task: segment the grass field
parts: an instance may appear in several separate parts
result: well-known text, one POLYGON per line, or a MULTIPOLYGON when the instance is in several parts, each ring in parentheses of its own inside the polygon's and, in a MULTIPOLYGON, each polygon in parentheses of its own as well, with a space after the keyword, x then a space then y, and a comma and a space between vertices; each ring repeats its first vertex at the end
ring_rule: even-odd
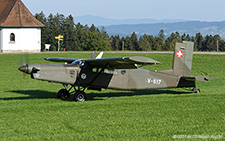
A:
MULTIPOLYGON (((0 140, 97 140, 170 140, 182 138, 185 139, 202 139, 212 140, 216 139, 221 140, 225 139, 225 55, 194 55, 192 76, 205 75, 217 79, 207 82, 197 82, 197 87, 201 89, 201 94, 196 94, 184 89, 169 89, 138 91, 127 91, 103 90, 102 92, 92 91, 86 91, 88 95, 89 101, 82 102, 64 101, 56 98, 56 92, 63 87, 57 84, 30 79, 29 75, 24 75, 16 69, 21 65, 21 60, 22 56, 19 54, 0 54, 0 140)), ((105 53, 102 57, 137 56, 145 56, 154 59, 163 63, 163 64, 152 66, 145 66, 145 68, 155 70, 171 69, 173 56, 172 54, 145 54, 105 53)), ((59 53, 29 54, 29 63, 47 63, 42 59, 48 57, 88 58, 92 53, 59 53)))

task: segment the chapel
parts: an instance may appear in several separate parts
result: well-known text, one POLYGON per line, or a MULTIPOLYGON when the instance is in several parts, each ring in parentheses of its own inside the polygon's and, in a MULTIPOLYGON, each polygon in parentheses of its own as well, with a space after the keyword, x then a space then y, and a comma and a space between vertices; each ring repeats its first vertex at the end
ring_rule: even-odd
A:
POLYGON ((0 53, 6 53, 27 52, 40 52, 41 50, 41 28, 45 25, 43 24, 35 18, 21 0, 0 0, 0 53))

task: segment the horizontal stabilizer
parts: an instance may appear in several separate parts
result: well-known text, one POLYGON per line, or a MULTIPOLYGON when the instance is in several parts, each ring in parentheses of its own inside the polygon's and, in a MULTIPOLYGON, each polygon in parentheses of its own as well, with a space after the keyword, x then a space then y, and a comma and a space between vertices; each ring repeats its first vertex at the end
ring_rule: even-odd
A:
POLYGON ((199 81, 203 81, 216 80, 213 78, 211 78, 207 76, 196 76, 195 79, 199 81))

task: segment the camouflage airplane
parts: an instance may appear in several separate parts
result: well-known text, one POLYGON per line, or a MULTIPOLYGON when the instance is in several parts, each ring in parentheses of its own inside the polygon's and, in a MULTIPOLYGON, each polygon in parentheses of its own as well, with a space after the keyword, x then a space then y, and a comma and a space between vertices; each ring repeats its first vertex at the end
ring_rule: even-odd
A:
POLYGON ((22 66, 18 69, 23 72, 31 75, 31 78, 46 81, 60 83, 66 88, 58 91, 57 97, 64 99, 71 96, 70 94, 74 93, 74 101, 84 101, 88 99, 84 91, 86 89, 99 90, 99 92, 102 88, 106 89, 125 90, 140 90, 149 89, 172 88, 182 88, 191 87, 195 93, 199 93, 200 91, 195 84, 195 80, 208 81, 210 78, 206 76, 197 76, 199 77, 188 76, 191 74, 193 51, 193 42, 184 42, 182 43, 176 43, 174 54, 173 64, 173 68, 170 70, 157 71, 147 70, 139 67, 146 65, 160 64, 160 62, 149 58, 137 56, 129 57, 107 58, 101 58, 103 53, 100 53, 94 60, 95 53, 88 59, 66 58, 45 58, 46 61, 63 62, 66 64, 29 64, 22 66), (72 88, 76 91, 70 92, 72 88), (69 84, 71 87, 67 88, 69 84))

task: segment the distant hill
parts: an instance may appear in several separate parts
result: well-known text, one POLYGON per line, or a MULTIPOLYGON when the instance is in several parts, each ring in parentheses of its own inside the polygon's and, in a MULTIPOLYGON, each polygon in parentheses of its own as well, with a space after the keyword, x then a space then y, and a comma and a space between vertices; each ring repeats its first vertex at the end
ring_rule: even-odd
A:
POLYGON ((170 35, 173 31, 174 32, 178 31, 181 35, 184 33, 194 36, 199 32, 203 35, 214 35, 218 34, 223 38, 225 39, 225 21, 219 22, 209 22, 191 21, 187 21, 179 19, 165 19, 161 20, 149 19, 124 19, 126 20, 111 19, 103 18, 98 16, 86 15, 87 16, 75 17, 75 23, 79 22, 84 25, 87 24, 89 27, 93 24, 98 27, 100 28, 104 25, 105 29, 109 35, 115 35, 119 34, 121 36, 130 36, 134 31, 139 36, 143 35, 145 33, 149 35, 157 35, 160 30, 163 29, 166 35, 166 37, 170 35))
POLYGON ((184 33, 194 36, 199 32, 203 35, 214 35, 218 34, 223 38, 225 39, 225 21, 219 22, 209 22, 191 21, 187 21, 185 22, 165 23, 144 24, 136 24, 130 25, 132 24, 117 25, 105 26, 105 30, 107 31, 109 35, 115 35, 119 34, 121 36, 129 36, 134 32, 136 32, 137 35, 140 36, 146 33, 148 35, 157 35, 161 29, 163 29, 166 35, 167 36, 168 36, 173 32, 174 32, 178 31, 180 34, 181 35, 184 33))
POLYGON ((152 19, 126 19, 122 20, 114 19, 109 19, 97 16, 88 15, 84 15, 86 16, 75 17, 75 21, 76 23, 80 22, 81 24, 91 26, 93 23, 96 26, 106 26, 113 25, 130 24, 141 24, 158 23, 169 23, 185 21, 186 20, 178 19, 164 19, 160 20, 152 19))

